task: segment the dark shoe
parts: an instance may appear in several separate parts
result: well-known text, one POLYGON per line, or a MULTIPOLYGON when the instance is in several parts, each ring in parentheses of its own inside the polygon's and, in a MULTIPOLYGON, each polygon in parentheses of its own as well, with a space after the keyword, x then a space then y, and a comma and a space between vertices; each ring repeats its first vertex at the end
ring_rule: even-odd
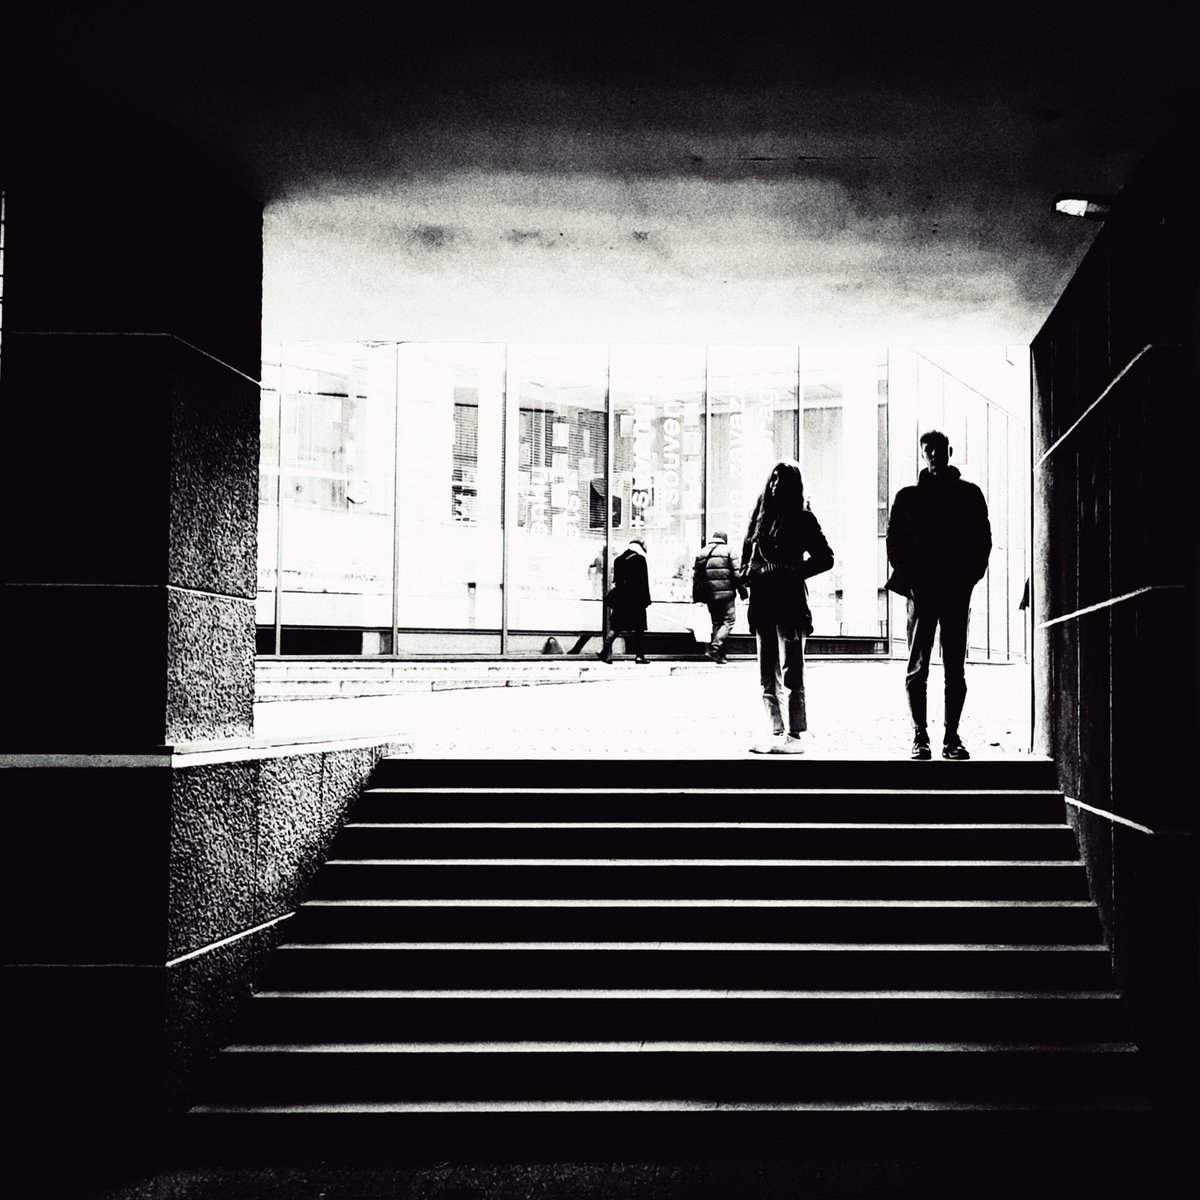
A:
POLYGON ((725 665, 728 663, 728 659, 723 653, 714 658, 713 662, 717 665, 725 665))
POLYGON ((647 658, 640 655, 635 658, 635 663, 640 664, 647 664, 648 662, 647 658))
POLYGON ((599 660, 607 664, 611 664, 611 656, 601 651, 599 651, 594 654, 599 660))
POLYGON ((931 749, 928 740, 917 738, 913 743, 910 754, 911 760, 927 760, 931 759, 931 749))
POLYGON ((971 756, 961 741, 955 739, 954 741, 946 743, 943 747, 942 756, 945 759, 958 761, 969 760, 971 756))

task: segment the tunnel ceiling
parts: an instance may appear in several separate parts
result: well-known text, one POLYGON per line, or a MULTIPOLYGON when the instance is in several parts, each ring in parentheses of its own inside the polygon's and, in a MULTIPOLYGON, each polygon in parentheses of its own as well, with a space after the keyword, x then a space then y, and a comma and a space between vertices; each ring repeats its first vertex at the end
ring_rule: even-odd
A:
POLYGON ((1063 190, 1111 193, 1189 103, 1197 74, 1194 6, 1139 4, 1119 13, 1069 5, 791 5, 786 12, 752 6, 438 5, 430 15, 400 5, 62 3, 26 18, 20 65, 49 78, 74 77, 116 93, 200 138, 265 200, 264 330, 267 337, 485 340, 1028 343, 1097 231, 1096 223, 1054 215, 1050 201, 1063 190))

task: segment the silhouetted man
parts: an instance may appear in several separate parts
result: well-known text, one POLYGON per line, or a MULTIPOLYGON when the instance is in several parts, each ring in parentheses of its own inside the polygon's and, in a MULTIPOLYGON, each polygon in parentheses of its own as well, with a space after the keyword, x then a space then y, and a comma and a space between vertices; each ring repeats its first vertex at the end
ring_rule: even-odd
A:
POLYGON ((907 598, 909 660, 905 686, 915 735, 910 757, 929 760, 931 754, 927 723, 927 682, 935 632, 940 625, 940 640, 945 678, 945 724, 942 756, 959 761, 970 757, 959 736, 958 726, 966 695, 965 666, 970 598, 973 588, 986 572, 992 541, 985 497, 977 486, 962 479, 957 468, 948 465, 953 451, 945 434, 932 429, 919 437, 926 467, 920 471, 917 485, 901 488, 893 503, 887 533, 887 552, 892 571, 885 587, 907 598))

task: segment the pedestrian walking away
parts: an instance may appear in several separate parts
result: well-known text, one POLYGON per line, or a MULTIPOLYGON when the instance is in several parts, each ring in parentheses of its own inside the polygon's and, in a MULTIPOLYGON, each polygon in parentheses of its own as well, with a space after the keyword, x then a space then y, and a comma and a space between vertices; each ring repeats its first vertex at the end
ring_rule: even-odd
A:
POLYGON ((773 731, 769 740, 750 747, 754 753, 804 753, 801 735, 808 730, 804 682, 804 639, 813 632, 813 622, 807 598, 807 578, 831 569, 835 560, 817 518, 806 503, 800 466, 792 460, 781 460, 773 467, 751 516, 742 547, 743 577, 749 588, 748 621, 755 636, 763 703, 773 731))
POLYGON ((647 662, 644 652, 644 635, 647 625, 646 611, 652 602, 649 589, 645 543, 639 536, 631 539, 627 547, 615 560, 613 566, 613 586, 605 598, 610 614, 609 628, 597 657, 605 662, 611 662, 613 643, 618 635, 624 635, 627 649, 634 652, 636 663, 643 664, 647 662))
POLYGON ((710 643, 705 652, 708 658, 719 665, 727 663, 724 644, 735 623, 737 598, 747 599, 748 591, 739 578, 740 563, 738 554, 729 551, 727 534, 723 531, 716 531, 694 563, 692 596, 693 602, 704 603, 707 607, 711 623, 710 643))
POLYGON ((905 684, 914 737, 909 757, 923 761, 932 757, 928 732, 927 685, 935 633, 939 629, 944 676, 944 727, 942 757, 960 761, 971 757, 958 733, 967 690, 965 672, 970 602, 973 589, 986 572, 992 541, 987 506, 981 488, 961 478, 959 470, 948 463, 953 451, 945 432, 930 429, 919 437, 924 466, 915 485, 903 487, 895 497, 889 519, 886 542, 891 572, 885 587, 906 598, 909 657, 905 684))

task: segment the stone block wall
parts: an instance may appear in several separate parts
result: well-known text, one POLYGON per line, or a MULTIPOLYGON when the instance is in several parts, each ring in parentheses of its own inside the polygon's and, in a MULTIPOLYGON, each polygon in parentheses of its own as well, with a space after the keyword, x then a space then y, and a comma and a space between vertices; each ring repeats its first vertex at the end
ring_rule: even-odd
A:
POLYGON ((1119 981, 1131 1002, 1141 1045, 1157 1055, 1161 1100, 1183 1102, 1177 1083, 1180 1055, 1195 1056, 1199 952, 1197 915, 1196 788, 1184 786, 1197 737, 1198 619, 1197 604, 1197 384, 1200 379, 1200 266, 1194 222, 1178 207, 1185 156, 1166 148, 1144 161, 1121 195, 1069 286, 1031 346, 1034 377, 1034 504, 1035 750, 1054 756, 1102 915, 1119 981))
POLYGON ((0 877, 5 912, 22 914, 12 927, 4 966, 8 1016, 4 1054, 13 1088, 34 1106, 95 1105, 99 1126, 106 1111, 120 1114, 120 1122, 155 1121, 189 1101, 199 1071, 228 1035, 264 955, 286 932, 286 924, 379 756, 401 748, 387 742, 365 742, 70 760, 8 757, 0 774, 6 793, 17 799, 8 812, 9 868, 0 877))

